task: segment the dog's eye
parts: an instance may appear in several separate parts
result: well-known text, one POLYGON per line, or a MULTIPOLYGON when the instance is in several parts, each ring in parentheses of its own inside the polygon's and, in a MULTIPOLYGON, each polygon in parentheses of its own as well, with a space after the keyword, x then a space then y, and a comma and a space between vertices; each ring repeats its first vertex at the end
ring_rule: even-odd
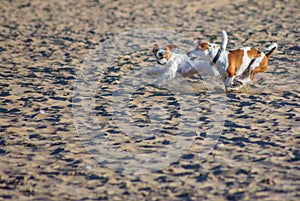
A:
POLYGON ((159 51, 158 56, 162 57, 164 55, 162 54, 164 53, 160 52, 159 51))

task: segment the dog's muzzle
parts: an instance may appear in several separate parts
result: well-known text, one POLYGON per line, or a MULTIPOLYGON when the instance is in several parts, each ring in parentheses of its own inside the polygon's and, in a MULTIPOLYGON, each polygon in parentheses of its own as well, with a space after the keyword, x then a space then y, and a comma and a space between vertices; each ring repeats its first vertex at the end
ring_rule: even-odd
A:
POLYGON ((162 63, 158 60, 157 59, 157 63, 161 65, 163 65, 163 63, 162 63))
POLYGON ((161 65, 163 65, 167 63, 168 62, 164 59, 159 59, 161 60, 157 60, 157 63, 161 65))

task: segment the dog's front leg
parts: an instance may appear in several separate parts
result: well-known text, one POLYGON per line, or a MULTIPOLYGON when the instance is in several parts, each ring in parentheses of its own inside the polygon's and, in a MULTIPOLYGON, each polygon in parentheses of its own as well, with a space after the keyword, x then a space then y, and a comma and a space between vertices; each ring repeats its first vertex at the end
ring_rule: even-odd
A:
POLYGON ((146 75, 150 76, 154 76, 161 75, 165 72, 166 72, 166 68, 164 67, 160 67, 156 66, 146 72, 146 75))
POLYGON ((157 78, 157 79, 154 83, 154 85, 156 85, 160 87, 161 86, 170 81, 176 77, 176 72, 174 72, 174 71, 170 69, 167 71, 157 78))

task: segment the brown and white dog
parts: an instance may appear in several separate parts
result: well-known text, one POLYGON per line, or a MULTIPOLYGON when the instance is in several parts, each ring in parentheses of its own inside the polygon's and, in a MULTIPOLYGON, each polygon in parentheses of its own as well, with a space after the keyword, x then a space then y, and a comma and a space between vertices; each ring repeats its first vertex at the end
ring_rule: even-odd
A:
POLYGON ((170 81, 178 76, 187 77, 191 77, 191 76, 199 73, 211 76, 215 76, 219 74, 217 70, 210 67, 209 62, 205 61, 197 60, 193 60, 188 57, 187 54, 181 54, 177 52, 177 45, 171 45, 161 46, 154 44, 152 51, 155 57, 158 64, 164 65, 164 69, 158 68, 154 68, 146 73, 149 75, 152 74, 159 74, 159 76, 154 83, 155 85, 160 86, 170 81))
POLYGON ((257 49, 252 47, 244 47, 239 49, 233 50, 221 50, 219 46, 216 44, 205 42, 198 44, 195 49, 186 54, 191 58, 196 58, 202 60, 211 62, 211 64, 216 66, 218 71, 223 77, 225 82, 225 86, 227 90, 237 90, 247 83, 253 80, 256 74, 267 70, 268 60, 271 55, 278 47, 276 43, 271 44, 267 49, 268 53, 265 54, 257 49), (236 76, 239 76, 238 81, 237 79, 238 84, 233 83, 236 76))

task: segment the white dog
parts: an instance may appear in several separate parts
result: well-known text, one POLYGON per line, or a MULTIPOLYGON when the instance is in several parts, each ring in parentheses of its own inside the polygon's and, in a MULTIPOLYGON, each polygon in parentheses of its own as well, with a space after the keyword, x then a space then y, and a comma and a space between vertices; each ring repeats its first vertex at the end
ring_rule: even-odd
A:
POLYGON ((267 70, 268 60, 271 55, 278 47, 276 43, 274 43, 267 48, 268 53, 265 54, 257 49, 252 47, 244 47, 239 49, 226 51, 222 49, 216 44, 205 42, 198 44, 195 49, 187 53, 189 57, 194 59, 196 58, 200 60, 211 62, 211 64, 216 66, 218 71, 223 77, 225 81, 225 87, 229 90, 237 90, 247 83, 253 80, 255 75, 260 72, 264 72, 267 70), (237 80, 238 84, 234 83, 236 75, 241 77, 237 80))
POLYGON ((153 49, 153 53, 156 59, 158 64, 165 65, 165 68, 155 68, 147 72, 147 74, 159 74, 159 76, 154 83, 156 86, 161 86, 178 76, 187 77, 191 77, 191 76, 199 73, 204 74, 211 76, 217 76, 219 73, 215 69, 210 67, 209 62, 205 61, 197 60, 193 60, 189 58, 186 54, 177 53, 177 45, 167 45, 162 47, 154 43, 153 49))

